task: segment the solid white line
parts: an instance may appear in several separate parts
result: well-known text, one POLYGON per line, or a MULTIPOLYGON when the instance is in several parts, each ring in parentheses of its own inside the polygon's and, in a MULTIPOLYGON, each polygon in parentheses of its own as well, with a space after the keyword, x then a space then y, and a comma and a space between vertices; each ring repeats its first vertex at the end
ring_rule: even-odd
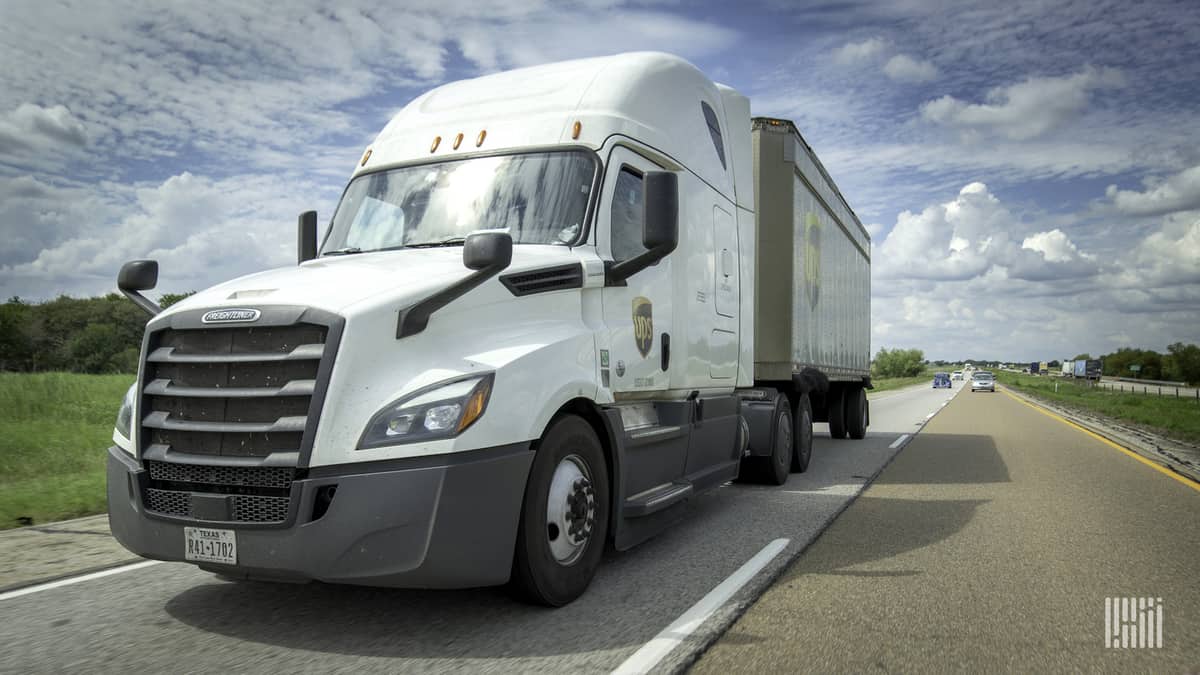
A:
POLYGON ((771 542, 651 640, 644 645, 613 671, 614 675, 624 675, 648 672, 678 645, 694 632, 706 620, 789 544, 790 539, 782 538, 771 542))
POLYGON ((909 434, 904 434, 897 438, 891 445, 890 443, 889 448, 894 449, 902 445, 910 436, 909 434))
POLYGON ((150 566, 160 564, 161 561, 150 560, 73 577, 27 587, 0 594, 0 601, 11 599, 43 591, 62 587, 126 572, 144 568, 150 566))

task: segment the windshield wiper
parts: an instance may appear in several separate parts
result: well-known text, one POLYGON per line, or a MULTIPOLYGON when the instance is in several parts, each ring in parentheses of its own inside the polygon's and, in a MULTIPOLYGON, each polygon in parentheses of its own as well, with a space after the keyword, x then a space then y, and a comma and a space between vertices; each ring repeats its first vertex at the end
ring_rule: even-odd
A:
POLYGON ((414 244, 406 244, 401 248, 426 248, 450 246, 461 245, 465 243, 466 239, 465 237, 453 237, 442 240, 427 242, 422 242, 414 244))
POLYGON ((347 247, 324 252, 321 257, 330 256, 348 255, 353 254, 361 253, 362 249, 358 247, 347 247))

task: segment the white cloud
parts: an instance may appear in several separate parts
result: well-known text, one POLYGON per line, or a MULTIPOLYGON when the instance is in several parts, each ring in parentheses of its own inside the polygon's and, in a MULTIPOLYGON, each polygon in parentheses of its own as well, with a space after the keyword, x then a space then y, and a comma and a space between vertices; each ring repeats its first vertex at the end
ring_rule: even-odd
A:
POLYGON ((1134 216, 1147 216, 1160 215, 1187 210, 1200 209, 1200 166, 1194 166, 1164 180, 1149 182, 1145 191, 1120 190, 1116 185, 1110 185, 1106 191, 1106 196, 1112 203, 1116 210, 1124 214, 1134 216))
MULTIPOLYGON (((1173 214, 1165 218, 1161 228, 1144 239, 1133 252, 1133 257, 1142 278, 1154 286, 1173 286, 1187 284, 1200 284, 1200 211, 1173 214)), ((1200 307, 1200 297, 1193 297, 1195 307, 1200 307)))
POLYGON ((894 81, 919 83, 931 81, 938 76, 938 70, 930 61, 918 60, 903 54, 899 54, 889 59, 883 68, 885 74, 894 81))
POLYGON ((995 133, 1014 140, 1026 140, 1040 136, 1081 115, 1088 106, 1090 91, 1122 86, 1124 80, 1119 72, 1111 69, 1097 69, 1089 67, 1079 73, 1064 77, 1031 77, 1020 83, 991 89, 987 94, 984 103, 968 103, 949 95, 924 103, 920 109, 922 116, 932 122, 970 132, 995 133))
POLYGON ((871 61, 883 55, 888 47, 887 42, 876 36, 862 41, 847 43, 834 51, 833 56, 835 62, 846 65, 871 61))
POLYGON ((59 145, 74 146, 85 146, 89 138, 83 124, 63 105, 57 105, 47 108, 31 103, 23 103, 7 114, 0 114, 0 153, 8 153, 18 149, 45 150, 59 145))
POLYGON ((1046 232, 1039 232, 1025 238, 1020 248, 1040 253, 1047 262, 1069 262, 1081 256, 1076 247, 1060 229, 1054 229, 1046 232))

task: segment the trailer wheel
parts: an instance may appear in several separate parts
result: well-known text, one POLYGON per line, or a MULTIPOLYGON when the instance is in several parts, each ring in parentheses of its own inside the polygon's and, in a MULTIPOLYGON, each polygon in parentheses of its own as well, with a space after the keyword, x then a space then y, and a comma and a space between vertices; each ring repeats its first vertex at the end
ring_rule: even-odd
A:
POLYGON ((860 387, 855 387, 848 392, 845 401, 845 413, 847 430, 851 439, 859 440, 865 438, 867 426, 868 403, 864 389, 860 387))
POLYGON ((841 387, 831 387, 826 397, 826 402, 828 413, 828 420, 830 435, 833 439, 845 439, 847 432, 845 418, 845 390, 841 387))
POLYGON ((570 603, 585 591, 597 570, 607 535, 609 507, 609 480, 603 452, 595 433, 587 422, 575 415, 567 415, 553 423, 542 438, 527 482, 515 550, 511 583, 521 597, 529 602, 556 607, 570 603))
POLYGON ((794 440, 795 448, 793 454, 790 468, 792 472, 801 473, 807 470, 811 457, 813 438, 811 403, 807 394, 802 394, 797 401, 793 416, 795 425, 794 440))

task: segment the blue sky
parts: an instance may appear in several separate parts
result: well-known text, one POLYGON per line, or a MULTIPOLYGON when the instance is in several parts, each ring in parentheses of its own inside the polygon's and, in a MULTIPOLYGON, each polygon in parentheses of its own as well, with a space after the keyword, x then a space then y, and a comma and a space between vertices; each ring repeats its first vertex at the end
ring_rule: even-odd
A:
POLYGON ((160 291, 184 291, 294 260, 295 215, 310 207, 328 217, 355 160, 396 109, 438 83, 503 69, 570 58, 642 49, 674 52, 751 97, 754 113, 794 119, 873 235, 873 348, 917 347, 933 358, 1058 359, 1130 345, 1164 350, 1171 341, 1200 342, 1200 17, 1195 2, 898 2, 752 3, 471 1, 230 3, 12 1, 0 4, 0 226, 0 293, 32 299, 110 292, 121 261, 142 256, 161 260, 160 291))

